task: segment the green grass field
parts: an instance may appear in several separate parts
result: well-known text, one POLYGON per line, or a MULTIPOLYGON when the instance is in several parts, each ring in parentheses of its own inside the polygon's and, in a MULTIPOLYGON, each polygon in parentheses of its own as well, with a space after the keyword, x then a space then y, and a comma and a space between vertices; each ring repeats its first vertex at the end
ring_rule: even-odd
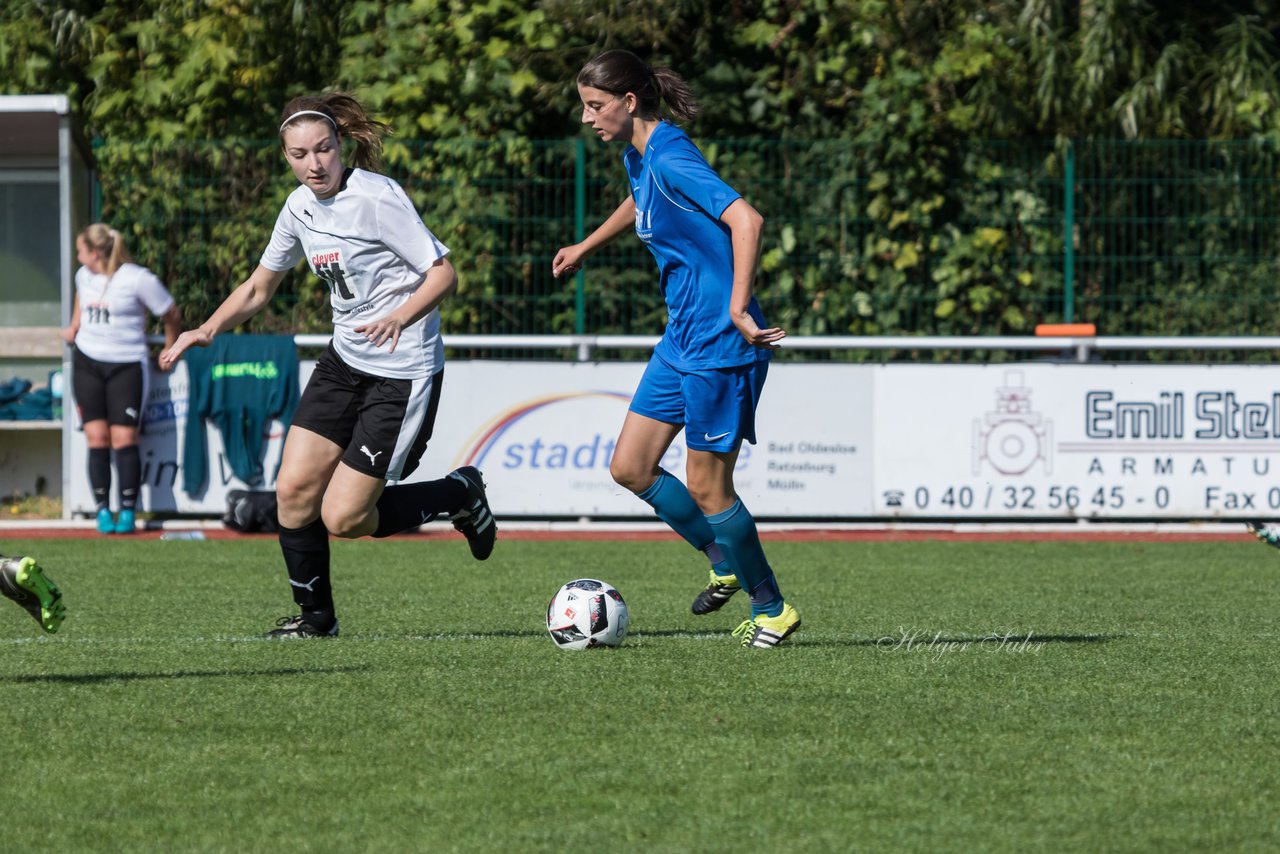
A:
POLYGON ((701 557, 677 542, 503 542, 487 564, 471 563, 462 540, 334 543, 335 580, 343 633, 337 640, 278 642, 259 636, 293 608, 274 541, 5 540, 0 552, 35 555, 64 591, 70 614, 61 632, 46 637, 22 610, 0 599, 0 711, 9 728, 0 748, 0 850, 14 851, 427 851, 1259 851, 1280 848, 1276 641, 1280 599, 1280 554, 1241 537, 1240 543, 768 543, 766 548, 806 627, 778 651, 742 651, 727 635, 746 612, 745 596, 710 617, 692 617, 688 605, 705 576, 701 557), (619 650, 566 652, 555 649, 543 629, 545 604, 560 583, 584 575, 618 585, 630 605, 632 633, 619 650))

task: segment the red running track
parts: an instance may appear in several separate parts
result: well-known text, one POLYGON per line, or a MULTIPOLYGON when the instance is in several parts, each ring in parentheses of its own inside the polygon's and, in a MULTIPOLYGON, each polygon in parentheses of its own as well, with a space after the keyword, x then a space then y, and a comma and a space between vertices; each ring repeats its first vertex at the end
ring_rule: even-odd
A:
MULTIPOLYGON (((1120 530, 1084 528, 1080 531, 1048 530, 969 531, 943 528, 936 530, 908 529, 802 529, 762 530, 760 536, 763 541, 852 543, 861 542, 909 542, 932 541, 955 542, 1224 542, 1253 540, 1241 524, 1237 527, 1200 531, 1120 530)), ((498 535, 504 541, 675 541, 679 538, 672 532, 648 530, 630 531, 613 528, 596 530, 574 528, 559 530, 527 530, 507 528, 498 535)), ((6 539, 46 540, 55 539, 93 539, 103 537, 90 527, 18 527, 19 522, 0 528, 0 542, 6 539)), ((244 534, 222 529, 202 529, 205 540, 275 539, 275 534, 244 534)), ((397 539, 450 540, 460 536, 452 531, 428 531, 401 535, 397 539)), ((111 535, 111 539, 159 540, 164 530, 144 530, 131 535, 111 535)), ((178 533, 186 529, 175 529, 169 533, 178 533)))

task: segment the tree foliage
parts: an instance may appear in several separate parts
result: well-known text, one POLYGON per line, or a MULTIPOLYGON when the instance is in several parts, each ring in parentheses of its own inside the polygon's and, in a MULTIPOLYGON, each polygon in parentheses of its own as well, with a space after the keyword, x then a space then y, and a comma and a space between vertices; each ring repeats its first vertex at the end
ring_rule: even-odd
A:
MULTIPOLYGON (((453 331, 574 331, 574 294, 546 273, 551 252, 573 238, 574 170, 585 169, 587 228, 609 212, 625 191, 617 179, 617 153, 581 136, 573 77, 584 61, 601 50, 624 46, 685 75, 708 109, 690 130, 720 170, 769 218, 760 292, 773 318, 800 334, 1019 333, 1063 315, 1064 252, 1079 254, 1078 310, 1110 331, 1256 330, 1262 294, 1233 295, 1232 288, 1264 286, 1277 239, 1256 229, 1280 204, 1265 172, 1280 134, 1277 70, 1280 12, 1267 0, 647 0, 354 0, 343 5, 297 0, 10 0, 0 7, 0 93, 69 93, 98 148, 104 217, 132 231, 136 253, 175 286, 190 320, 200 319, 255 264, 276 209, 292 184, 273 139, 277 111, 294 94, 351 90, 395 129, 387 164, 455 252, 466 291, 447 308, 453 331), (1130 196, 1097 197, 1088 181, 1066 187, 1066 163, 1077 157, 1111 180, 1126 181, 1126 170, 1185 170, 1130 196), (1137 216, 1156 223, 1174 216, 1189 218, 1185 237, 1118 236, 1100 224, 1137 216), (1137 289, 1088 259, 1159 251, 1137 289), (1154 140, 1207 140, 1211 156, 1189 166, 1150 146, 1154 140), (1232 271, 1177 261, 1195 250, 1226 252, 1232 271), (1062 221, 1065 194, 1075 195, 1080 224, 1068 238, 1062 221), (1204 188, 1193 201, 1172 188, 1188 180, 1204 188), (1215 309, 1178 314, 1187 299, 1215 309), (1196 235, 1195 218, 1221 226, 1196 235), (1230 244, 1232 234, 1248 236, 1248 251, 1230 244)), ((591 331, 654 332, 663 312, 639 246, 619 245, 587 270, 591 331)), ((264 328, 323 328, 323 293, 298 275, 264 328)))

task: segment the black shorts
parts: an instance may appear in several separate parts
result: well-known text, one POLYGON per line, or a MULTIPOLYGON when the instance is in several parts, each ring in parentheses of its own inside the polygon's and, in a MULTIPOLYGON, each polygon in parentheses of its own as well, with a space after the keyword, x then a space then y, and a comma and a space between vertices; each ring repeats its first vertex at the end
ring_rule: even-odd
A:
POLYGON ((145 380, 144 362, 113 363, 94 360, 77 349, 73 351, 72 370, 72 387, 78 412, 82 423, 105 419, 110 424, 137 428, 141 425, 145 380))
POLYGON ((345 448, 342 461, 355 470, 380 479, 403 480, 415 470, 432 434, 440 396, 443 370, 428 378, 414 380, 376 377, 349 367, 330 346, 317 362, 292 419, 292 425, 310 430, 345 448))

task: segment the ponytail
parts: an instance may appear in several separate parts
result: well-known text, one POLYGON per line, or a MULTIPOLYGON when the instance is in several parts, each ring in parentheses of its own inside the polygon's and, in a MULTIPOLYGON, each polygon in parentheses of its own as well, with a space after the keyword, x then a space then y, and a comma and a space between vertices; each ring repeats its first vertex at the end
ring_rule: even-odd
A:
POLYGON ((123 237, 116 229, 104 223, 94 223, 83 230, 79 236, 89 248, 101 254, 104 259, 104 273, 110 278, 124 264, 132 261, 123 237))
POLYGON ((702 110, 691 89, 683 78, 672 69, 665 67, 654 67, 652 72, 662 100, 665 101, 671 113, 676 117, 685 121, 692 121, 700 115, 702 110))
POLYGON ((618 96, 631 92, 637 97, 639 115, 644 118, 658 118, 663 101, 672 116, 690 122, 701 114, 701 108, 686 81, 675 71, 667 67, 652 67, 634 54, 625 50, 612 50, 597 56, 584 65, 577 78, 577 84, 602 90, 618 96))

